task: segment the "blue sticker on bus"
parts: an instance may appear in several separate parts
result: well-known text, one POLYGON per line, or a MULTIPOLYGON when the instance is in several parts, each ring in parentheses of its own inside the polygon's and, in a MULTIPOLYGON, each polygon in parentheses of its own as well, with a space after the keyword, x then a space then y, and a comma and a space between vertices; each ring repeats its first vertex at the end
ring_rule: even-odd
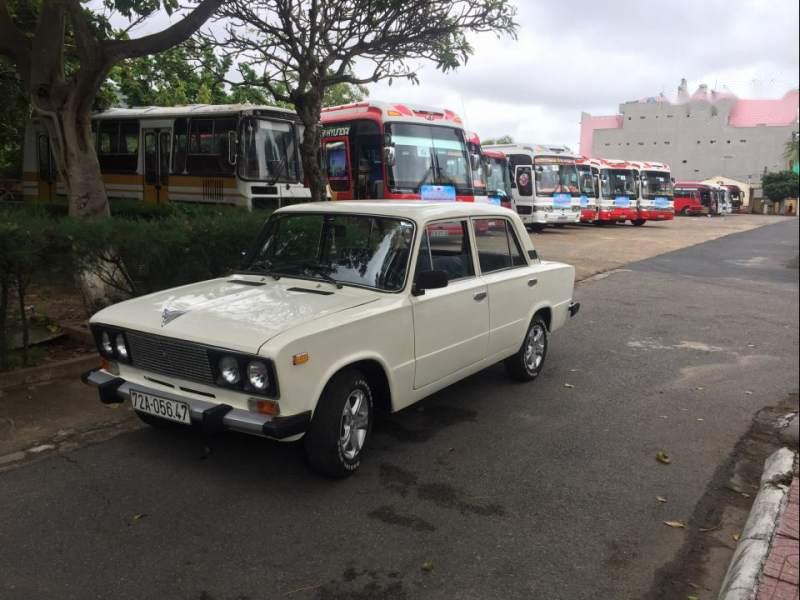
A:
POLYGON ((617 196, 614 201, 615 206, 622 208, 628 208, 630 205, 630 200, 628 197, 624 196, 617 196))
POLYGON ((655 207, 661 209, 670 209, 670 200, 666 197, 655 197, 655 207))
POLYGON ((580 206, 583 207, 587 207, 588 205, 588 197, 585 195, 581 195, 580 198, 580 206))
POLYGON ((570 208, 572 203, 572 197, 570 194, 562 193, 557 193, 553 195, 554 205, 557 208, 570 208))
POLYGON ((422 200, 433 201, 456 201, 456 191, 454 186, 444 185, 437 185, 425 184, 420 187, 420 196, 422 200))
POLYGON ((501 203, 501 198, 498 196, 488 196, 488 200, 490 204, 500 206, 502 202, 501 203))

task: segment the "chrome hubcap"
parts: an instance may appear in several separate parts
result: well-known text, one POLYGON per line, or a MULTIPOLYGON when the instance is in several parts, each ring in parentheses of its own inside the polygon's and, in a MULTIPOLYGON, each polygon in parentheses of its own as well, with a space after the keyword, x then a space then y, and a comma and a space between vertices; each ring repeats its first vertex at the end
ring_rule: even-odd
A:
POLYGON ((365 392, 361 388, 351 391, 344 405, 341 421, 339 442, 342 452, 347 459, 351 460, 357 456, 361 450, 366 439, 369 420, 369 403, 365 392))
POLYGON ((530 372, 532 372, 539 368, 544 359, 545 345, 545 332, 543 326, 536 322, 530 329, 526 338, 525 346, 524 361, 526 369, 530 372))

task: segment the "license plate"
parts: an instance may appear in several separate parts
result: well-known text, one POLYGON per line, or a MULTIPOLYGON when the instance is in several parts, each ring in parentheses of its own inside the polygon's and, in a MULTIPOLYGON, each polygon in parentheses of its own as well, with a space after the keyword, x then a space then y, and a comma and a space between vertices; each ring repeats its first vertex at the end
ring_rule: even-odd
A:
POLYGON ((174 400, 163 398, 131 389, 130 392, 132 406, 135 410, 149 414, 172 421, 187 424, 191 423, 189 404, 174 400))

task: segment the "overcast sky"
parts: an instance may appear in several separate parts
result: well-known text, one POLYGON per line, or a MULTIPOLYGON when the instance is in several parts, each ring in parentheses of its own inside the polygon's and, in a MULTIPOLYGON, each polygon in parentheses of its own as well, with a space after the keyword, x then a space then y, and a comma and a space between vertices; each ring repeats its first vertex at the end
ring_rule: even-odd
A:
POLYGON ((798 0, 668 0, 659 4, 645 0, 511 0, 518 6, 519 39, 497 39, 489 33, 471 39, 475 52, 466 66, 446 75, 429 66, 422 66, 419 86, 395 80, 390 88, 385 82, 369 86, 371 99, 416 102, 451 108, 463 116, 468 127, 486 138, 509 134, 519 141, 567 144, 578 149, 580 113, 614 114, 621 102, 664 93, 672 99, 682 76, 688 80, 690 94, 701 82, 721 90, 725 87, 742 98, 775 98, 798 86, 798 0))

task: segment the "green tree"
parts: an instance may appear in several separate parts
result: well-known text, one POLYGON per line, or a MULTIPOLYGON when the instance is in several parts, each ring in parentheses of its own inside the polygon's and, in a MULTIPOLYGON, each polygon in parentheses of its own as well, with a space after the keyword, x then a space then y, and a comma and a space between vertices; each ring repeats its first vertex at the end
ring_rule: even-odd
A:
POLYGON ((796 169, 796 164, 800 163, 800 137, 797 132, 793 132, 791 137, 786 142, 784 148, 784 158, 787 162, 792 170, 796 169))
POLYGON ((22 153, 25 127, 30 113, 30 109, 26 94, 20 82, 15 69, 6 59, 0 58, 0 115, 0 178, 10 178, 15 179, 21 177, 22 169, 22 153))
POLYGON ((129 39, 126 31, 112 31, 107 15, 96 10, 111 10, 130 19, 133 27, 162 8, 172 14, 179 6, 177 0, 106 0, 94 9, 80 0, 0 0, 0 55, 15 64, 18 77, 35 113, 43 120, 49 131, 58 170, 66 185, 71 215, 77 216, 109 216, 108 201, 91 135, 90 113, 105 79, 114 66, 124 60, 160 53, 189 39, 224 0, 201 0, 184 17, 165 29, 136 39, 129 39))
POLYGON ((510 144, 514 143, 514 138, 510 135, 506 135, 496 138, 490 138, 482 141, 482 145, 505 144, 510 144))
POLYGON ((797 198, 800 193, 800 175, 791 171, 771 172, 765 173, 762 177, 762 187, 764 195, 774 202, 780 202, 788 198, 797 198))
POLYGON ((205 35, 204 41, 247 68, 240 73, 247 84, 264 86, 277 101, 291 103, 304 125, 302 148, 303 169, 309 181, 312 200, 323 199, 326 181, 318 159, 321 137, 319 121, 327 90, 338 84, 362 84, 404 77, 416 83, 420 60, 432 61, 441 71, 449 71, 465 63, 474 51, 467 35, 482 32, 516 35, 515 8, 505 0, 228 0, 216 12, 221 22, 226 20, 224 33, 219 36, 205 35), (354 70, 358 60, 359 74, 354 70))

